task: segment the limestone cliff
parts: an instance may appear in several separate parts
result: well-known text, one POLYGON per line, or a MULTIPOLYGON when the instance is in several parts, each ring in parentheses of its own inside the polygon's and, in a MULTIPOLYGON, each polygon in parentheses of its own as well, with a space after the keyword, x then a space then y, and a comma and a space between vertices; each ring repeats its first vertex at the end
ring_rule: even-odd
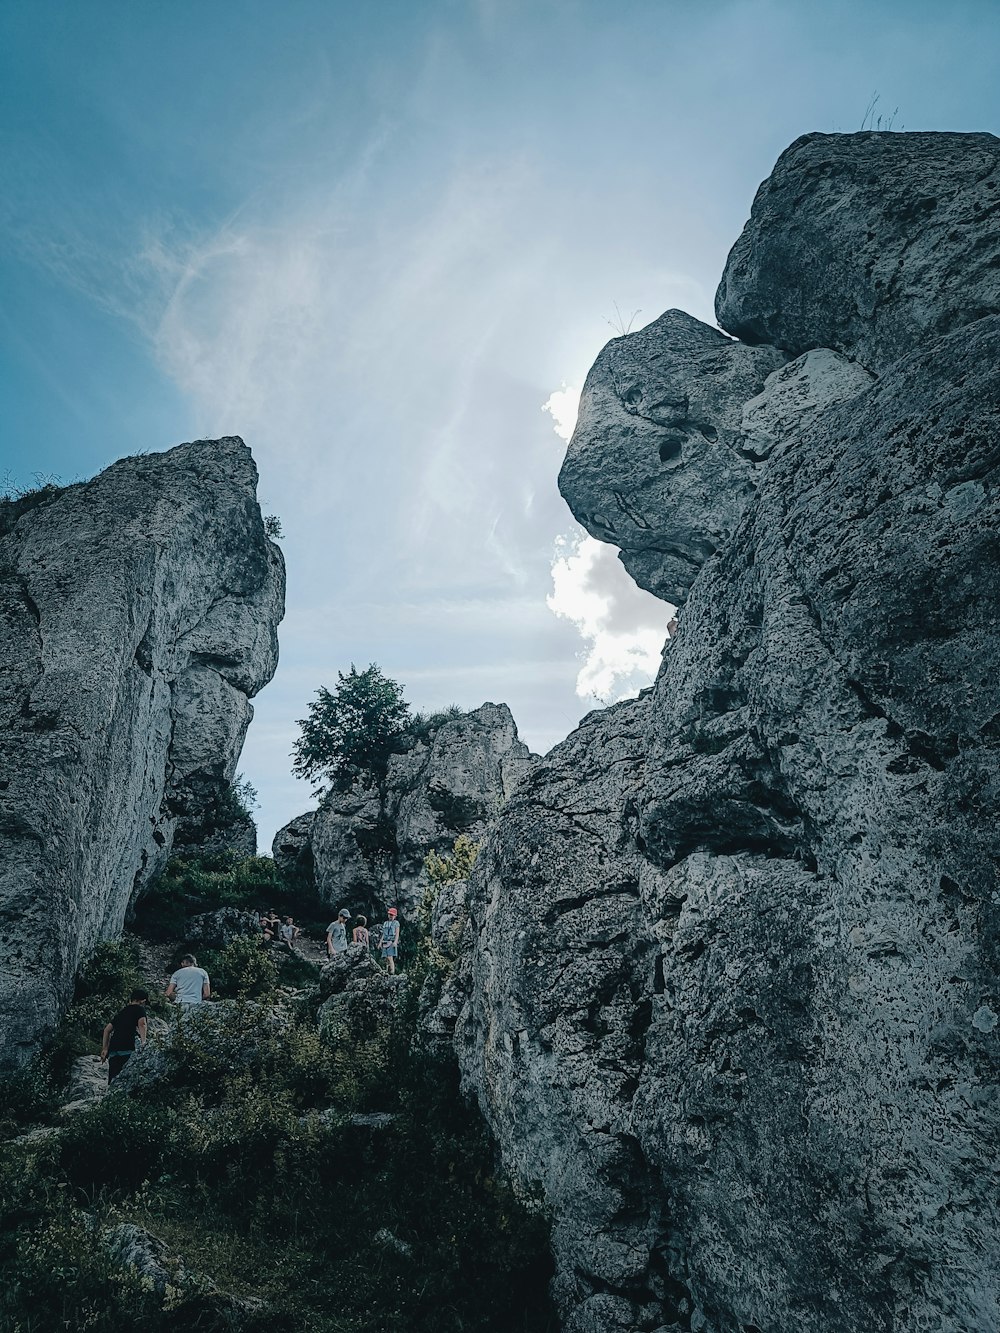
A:
POLYGON ((281 552, 267 539, 255 495, 257 473, 249 451, 239 438, 184 444, 166 453, 123 459, 90 481, 6 506, 0 546, 0 911, 5 947, 0 969, 0 1063, 16 1062, 29 1054, 67 1000, 77 962, 100 941, 119 932, 129 903, 167 858, 178 820, 192 820, 233 774, 252 711, 249 699, 272 677, 277 661, 276 628, 283 614, 284 576, 281 552))
POLYGON ((276 862, 289 874, 308 864, 320 899, 333 910, 345 905, 355 911, 382 911, 387 904, 397 904, 404 916, 412 918, 421 902, 426 882, 422 866, 428 851, 448 852, 461 832, 478 839, 534 760, 520 739, 508 706, 488 703, 473 711, 441 722, 428 736, 410 738, 407 750, 391 757, 384 791, 359 784, 347 791, 330 790, 315 813, 298 817, 276 834, 273 850, 276 862))
POLYGON ((560 484, 579 519, 616 544, 638 581, 685 606, 653 691, 588 719, 530 775, 494 825, 469 887, 463 1008, 455 1033, 461 1062, 512 1171, 525 1183, 540 1183, 555 1212, 556 1290, 568 1333, 691 1329, 714 1333, 958 1333, 1000 1327, 1000 1229, 998 1225, 1000 848, 1000 430, 998 426, 1000 141, 988 135, 856 135, 799 139, 762 187, 719 290, 719 319, 756 346, 732 342, 677 311, 604 349, 589 378, 560 484))

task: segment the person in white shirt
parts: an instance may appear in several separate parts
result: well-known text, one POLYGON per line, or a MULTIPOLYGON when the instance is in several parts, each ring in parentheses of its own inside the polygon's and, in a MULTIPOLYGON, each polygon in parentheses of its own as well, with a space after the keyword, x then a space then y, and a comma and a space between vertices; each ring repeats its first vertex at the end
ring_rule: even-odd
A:
POLYGON ((171 975, 165 994, 167 998, 173 1000, 185 1011, 209 999, 211 994, 209 977, 206 971, 198 966, 194 955, 188 954, 182 958, 180 968, 171 975))

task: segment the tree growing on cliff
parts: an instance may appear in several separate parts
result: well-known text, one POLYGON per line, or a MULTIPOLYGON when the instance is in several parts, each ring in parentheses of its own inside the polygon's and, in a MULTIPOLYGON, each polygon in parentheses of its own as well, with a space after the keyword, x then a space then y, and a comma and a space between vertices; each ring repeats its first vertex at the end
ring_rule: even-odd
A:
POLYGON ((308 717, 297 722, 302 732, 293 745, 293 772, 321 787, 328 781, 338 790, 345 790, 359 780, 365 785, 381 787, 385 780, 389 757, 397 749, 410 717, 410 709, 404 699, 402 685, 386 676, 375 663, 359 673, 352 663, 349 673, 338 672, 338 682, 333 691, 321 687, 307 707, 308 717))

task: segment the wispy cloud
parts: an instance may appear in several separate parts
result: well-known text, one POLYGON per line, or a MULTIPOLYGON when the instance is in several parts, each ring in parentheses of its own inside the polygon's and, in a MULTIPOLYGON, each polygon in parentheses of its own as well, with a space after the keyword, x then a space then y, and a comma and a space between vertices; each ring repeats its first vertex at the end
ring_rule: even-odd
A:
POLYGON ((631 695, 652 682, 658 669, 667 623, 674 609, 636 587, 617 559, 617 550, 582 533, 559 539, 552 567, 553 590, 546 600, 551 611, 573 623, 584 641, 583 664, 577 676, 577 695, 608 702, 631 695))

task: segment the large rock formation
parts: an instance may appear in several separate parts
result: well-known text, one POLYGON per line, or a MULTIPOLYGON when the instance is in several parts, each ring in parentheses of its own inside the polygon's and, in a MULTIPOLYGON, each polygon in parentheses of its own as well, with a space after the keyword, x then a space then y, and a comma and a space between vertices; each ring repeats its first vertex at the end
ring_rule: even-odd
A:
POLYGON ((414 742, 406 752, 391 756, 384 791, 359 784, 347 791, 330 791, 312 818, 302 816, 277 834, 274 851, 301 864, 304 838, 308 838, 318 896, 333 910, 345 905, 356 911, 378 910, 395 903, 411 919, 421 902, 426 882, 423 866, 428 851, 449 852, 459 833, 478 839, 534 760, 520 739, 508 706, 486 703, 476 710, 443 721, 427 736, 414 742))
MULTIPOLYGON (((986 135, 862 135, 801 139, 782 159, 729 263, 718 306, 730 328, 780 344, 762 386, 745 378, 746 403, 732 400, 739 343, 702 357, 717 334, 670 314, 630 343, 658 383, 682 378, 704 421, 718 393, 717 438, 735 457, 720 461, 687 432, 666 484, 636 484, 658 502, 643 512, 664 559, 647 584, 686 604, 652 692, 585 721, 516 791, 489 838, 469 885, 465 1004, 455 1035, 464 1071, 517 1178, 541 1185, 555 1212, 556 1286, 568 1333, 689 1329, 715 1333, 963 1333, 1000 1327, 1000 1209, 998 1205, 1000 858, 1000 448, 996 282, 994 211, 942 230, 925 199, 954 212, 994 181, 999 142, 986 135), (866 301, 872 257, 891 252, 895 279, 866 301)), ((638 439, 618 395, 608 395, 604 365, 620 361, 623 339, 602 356, 589 382, 561 486, 582 521, 636 507, 627 482, 638 439), (597 447, 607 450, 604 493, 597 447)), ((670 454, 676 424, 650 418, 644 447, 655 457, 659 430, 670 454)))
POLYGON ((22 1060, 59 1016, 79 960, 99 941, 119 933, 130 900, 161 866, 169 852, 178 819, 196 820, 200 809, 232 777, 252 711, 249 699, 272 677, 277 661, 276 629, 283 611, 284 579, 281 553, 266 537, 255 495, 257 473, 249 451, 239 439, 187 443, 164 454, 123 459, 89 482, 6 505, 0 517, 0 916, 5 946, 0 968, 0 1063, 22 1060))

